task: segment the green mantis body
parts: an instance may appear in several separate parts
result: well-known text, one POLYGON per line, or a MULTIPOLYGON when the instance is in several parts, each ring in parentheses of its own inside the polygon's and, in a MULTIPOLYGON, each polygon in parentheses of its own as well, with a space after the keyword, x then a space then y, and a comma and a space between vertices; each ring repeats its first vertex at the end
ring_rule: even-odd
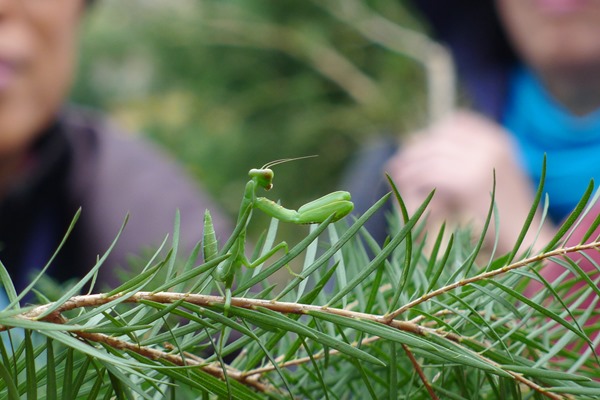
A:
POLYGON ((249 173, 250 179, 246 185, 234 233, 239 232, 230 246, 226 245, 219 254, 218 246, 209 212, 205 212, 204 227, 204 238, 203 249, 205 261, 209 261, 218 255, 231 254, 228 258, 216 267, 214 274, 215 279, 225 284, 226 291, 225 300, 225 310, 229 309, 231 301, 231 289, 236 272, 243 266, 250 268, 255 268, 281 249, 287 250, 287 244, 282 242, 254 261, 248 260, 245 254, 246 231, 254 209, 258 209, 270 216, 284 222, 299 224, 310 224, 324 222, 329 216, 334 215, 332 222, 339 220, 350 213, 353 209, 350 193, 343 191, 337 191, 305 204, 297 210, 288 209, 264 197, 257 197, 258 189, 270 190, 273 186, 274 172, 268 167, 296 159, 285 159, 271 162, 259 169, 251 169, 249 173))

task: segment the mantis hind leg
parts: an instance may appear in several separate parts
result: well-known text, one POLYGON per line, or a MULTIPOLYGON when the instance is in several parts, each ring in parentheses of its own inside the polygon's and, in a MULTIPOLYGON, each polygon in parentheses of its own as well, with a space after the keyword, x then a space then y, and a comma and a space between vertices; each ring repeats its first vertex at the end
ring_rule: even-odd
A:
MULTIPOLYGON (((270 258, 278 251, 283 249, 286 255, 289 251, 289 248, 286 242, 283 241, 271 249, 266 253, 255 260, 249 264, 246 265, 246 267, 251 268, 255 268, 270 258)), ((292 275, 299 278, 303 278, 300 275, 295 273, 291 268, 287 262, 285 266, 290 273, 292 275)))
POLYGON ((229 310, 231 306, 232 293, 230 287, 226 287, 225 292, 224 314, 225 317, 229 316, 228 315, 229 310))
MULTIPOLYGON (((224 315, 228 317, 228 312, 231 306, 232 293, 231 288, 233 285, 234 274, 230 271, 234 271, 238 269, 231 265, 227 265, 224 267, 220 268, 221 266, 217 267, 216 275, 218 280, 225 281, 225 292, 224 315)), ((287 243, 283 241, 255 260, 251 262, 243 255, 238 256, 238 262, 246 267, 251 269, 257 267, 273 256, 277 252, 283 248, 286 254, 289 252, 287 243)), ((292 275, 296 277, 303 278, 294 272, 288 264, 284 265, 292 275)))

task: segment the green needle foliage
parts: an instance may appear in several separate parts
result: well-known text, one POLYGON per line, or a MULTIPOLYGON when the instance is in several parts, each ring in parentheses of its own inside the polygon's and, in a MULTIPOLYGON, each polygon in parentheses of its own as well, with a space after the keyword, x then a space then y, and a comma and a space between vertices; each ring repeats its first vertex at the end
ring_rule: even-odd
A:
MULTIPOLYGON (((178 217, 169 251, 160 248, 135 278, 105 294, 76 294, 83 287, 94 281, 103 257, 83 280, 54 303, 39 295, 41 305, 22 307, 18 303, 32 288, 17 294, 4 266, 0 264, 0 278, 11 304, 0 312, 3 339, 0 343, 0 397, 9 399, 218 398, 251 399, 280 398, 335 399, 437 399, 526 399, 599 398, 598 366, 598 274, 586 274, 570 256, 600 246, 593 240, 567 249, 563 243, 573 224, 585 213, 586 197, 545 253, 531 255, 516 248, 510 254, 492 258, 481 245, 484 234, 474 240, 470 231, 455 231, 449 241, 444 227, 428 239, 422 232, 422 221, 433 192, 412 216, 404 211, 391 219, 397 227, 381 249, 362 225, 389 197, 383 198, 361 217, 351 221, 310 227, 305 237, 278 260, 257 269, 239 271, 231 305, 225 317, 222 285, 211 274, 225 256, 197 266, 195 250, 186 261, 176 254, 178 217), (568 272, 555 282, 544 281, 538 271, 548 262, 561 263, 568 272), (300 267, 299 276, 280 283, 272 275, 290 262, 300 267), (530 297, 522 294, 529 281, 540 281, 544 288, 530 297)), ((254 254, 266 252, 277 240, 277 224, 274 220, 254 254)), ((592 258, 586 260, 600 270, 592 258)), ((523 229, 529 230, 529 218, 523 229)))

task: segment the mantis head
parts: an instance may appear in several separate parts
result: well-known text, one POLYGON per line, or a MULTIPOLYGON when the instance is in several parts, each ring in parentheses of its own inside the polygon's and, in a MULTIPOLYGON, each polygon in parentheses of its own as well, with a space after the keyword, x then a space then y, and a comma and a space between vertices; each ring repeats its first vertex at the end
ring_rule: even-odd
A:
POLYGON ((272 181, 274 176, 274 172, 271 169, 262 167, 264 168, 258 169, 250 169, 249 174, 250 178, 256 182, 258 186, 262 187, 266 190, 270 190, 273 186, 272 181))

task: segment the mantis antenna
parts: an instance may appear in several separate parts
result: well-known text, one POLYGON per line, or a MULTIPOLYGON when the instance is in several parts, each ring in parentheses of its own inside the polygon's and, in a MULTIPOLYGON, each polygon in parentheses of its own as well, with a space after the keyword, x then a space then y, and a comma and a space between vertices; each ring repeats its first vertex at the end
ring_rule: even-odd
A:
POLYGON ((310 158, 318 157, 318 155, 307 155, 309 156, 304 156, 292 158, 288 158, 275 160, 267 163, 260 169, 263 169, 270 168, 276 165, 285 163, 293 161, 305 159, 310 158))

